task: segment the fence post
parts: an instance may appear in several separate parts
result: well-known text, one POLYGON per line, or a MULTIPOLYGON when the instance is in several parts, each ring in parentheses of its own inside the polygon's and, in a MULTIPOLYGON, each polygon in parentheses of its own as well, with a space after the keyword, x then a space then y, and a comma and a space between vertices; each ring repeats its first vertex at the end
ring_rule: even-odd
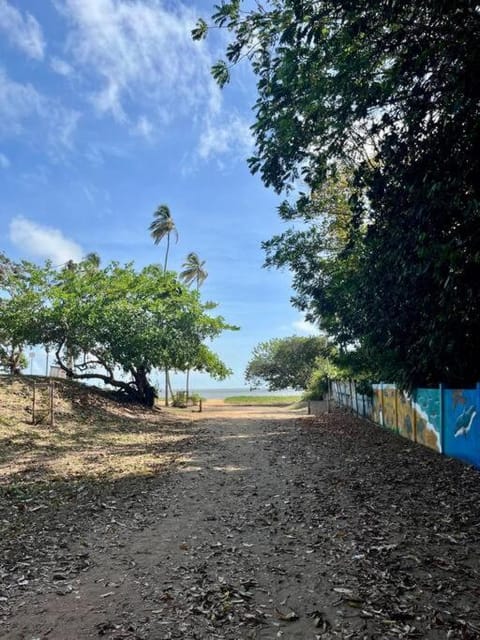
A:
POLYGON ((396 383, 394 391, 395 395, 394 397, 395 403, 395 422, 396 432, 399 433, 399 429, 398 410, 398 389, 396 383))
POLYGON ((383 387, 383 382, 380 382, 380 389, 381 409, 381 426, 383 427, 385 422, 384 417, 384 406, 383 387))
POLYGON ((308 400, 307 409, 307 415, 310 415, 311 413, 311 405, 310 400, 308 400))
POLYGON ((444 452, 445 435, 444 405, 444 384, 440 382, 439 387, 439 411, 440 433, 440 444, 441 452, 444 452))
POLYGON ((415 395, 416 391, 414 388, 411 393, 411 403, 413 415, 413 439, 416 444, 417 442, 417 416, 416 403, 416 399, 415 395))
POLYGON ((54 422, 55 400, 54 396, 55 388, 55 382, 53 381, 51 382, 50 383, 50 426, 54 428, 54 422))
POLYGON ((36 384, 37 383, 33 382, 33 393, 32 412, 32 424, 35 424, 36 418, 36 384))

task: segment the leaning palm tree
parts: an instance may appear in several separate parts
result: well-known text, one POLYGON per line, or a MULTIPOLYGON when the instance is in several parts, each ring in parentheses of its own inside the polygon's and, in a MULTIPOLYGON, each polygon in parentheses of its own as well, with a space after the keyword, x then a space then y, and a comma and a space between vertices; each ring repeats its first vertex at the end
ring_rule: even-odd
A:
POLYGON ((190 252, 182 266, 183 268, 180 274, 180 277, 188 286, 195 281, 197 292, 201 286, 208 276, 208 272, 204 269, 205 261, 201 261, 198 255, 194 252, 190 252))
MULTIPOLYGON (((188 286, 194 282, 196 283, 196 290, 199 291, 199 287, 201 286, 208 276, 208 272, 204 269, 205 261, 201 261, 197 253, 191 251, 187 256, 185 261, 182 265, 183 269, 180 273, 180 277, 188 286)), ((186 376, 186 397, 187 403, 189 396, 189 383, 190 367, 187 367, 186 376)))
POLYGON ((176 241, 178 241, 178 233, 173 219, 168 206, 164 204, 161 204, 154 213, 154 219, 149 227, 150 233, 156 245, 165 237, 167 238, 167 245, 164 264, 164 269, 166 272, 167 266, 170 242, 170 234, 174 233, 176 237, 176 241))
POLYGON ((88 264, 92 269, 97 270, 100 268, 101 260, 100 256, 95 252, 90 252, 83 258, 83 262, 88 264))

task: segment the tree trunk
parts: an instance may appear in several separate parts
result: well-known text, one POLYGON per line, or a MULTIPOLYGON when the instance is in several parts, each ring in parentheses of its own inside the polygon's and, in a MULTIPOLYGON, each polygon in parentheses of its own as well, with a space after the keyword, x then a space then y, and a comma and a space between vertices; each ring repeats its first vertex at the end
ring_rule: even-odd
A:
POLYGON ((169 252, 170 240, 170 232, 168 232, 167 235, 167 245, 165 257, 164 266, 164 271, 168 270, 167 269, 168 256, 169 252))
POLYGON ((146 406, 153 407, 156 394, 154 387, 149 383, 145 367, 141 365, 137 368, 131 367, 130 372, 133 378, 133 382, 128 383, 121 380, 116 380, 113 375, 113 370, 97 356, 98 360, 94 364, 102 366, 108 373, 108 375, 97 373, 78 373, 63 363, 60 354, 63 345, 61 343, 55 353, 57 362, 61 369, 65 371, 68 377, 79 380, 85 379, 100 380, 122 392, 131 400, 137 402, 146 406))

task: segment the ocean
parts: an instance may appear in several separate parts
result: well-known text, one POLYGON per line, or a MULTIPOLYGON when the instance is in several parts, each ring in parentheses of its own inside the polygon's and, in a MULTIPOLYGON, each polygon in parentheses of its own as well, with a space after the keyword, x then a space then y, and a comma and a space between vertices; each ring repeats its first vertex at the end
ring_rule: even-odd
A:
POLYGON ((227 397, 243 395, 252 396, 278 396, 301 395, 300 392, 293 390, 286 390, 271 392, 260 389, 251 390, 248 388, 218 388, 200 389, 192 388, 190 393, 197 393, 202 397, 206 399, 223 399, 227 397))

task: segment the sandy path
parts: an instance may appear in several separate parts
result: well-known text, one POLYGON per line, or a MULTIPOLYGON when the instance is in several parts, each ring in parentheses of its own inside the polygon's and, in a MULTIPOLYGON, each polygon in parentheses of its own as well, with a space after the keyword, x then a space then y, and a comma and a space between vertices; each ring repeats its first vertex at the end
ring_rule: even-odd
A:
POLYGON ((217 411, 212 408, 188 427, 198 434, 194 446, 169 475, 152 481, 148 493, 105 505, 106 516, 90 522, 83 543, 64 541, 69 553, 81 558, 83 549, 89 553, 88 567, 21 594, 15 614, 8 620, 3 637, 19 639, 79 640, 89 638, 133 639, 308 638, 480 638, 479 607, 480 475, 458 463, 451 462, 369 425, 364 426, 341 414, 318 423, 277 410, 217 411))

